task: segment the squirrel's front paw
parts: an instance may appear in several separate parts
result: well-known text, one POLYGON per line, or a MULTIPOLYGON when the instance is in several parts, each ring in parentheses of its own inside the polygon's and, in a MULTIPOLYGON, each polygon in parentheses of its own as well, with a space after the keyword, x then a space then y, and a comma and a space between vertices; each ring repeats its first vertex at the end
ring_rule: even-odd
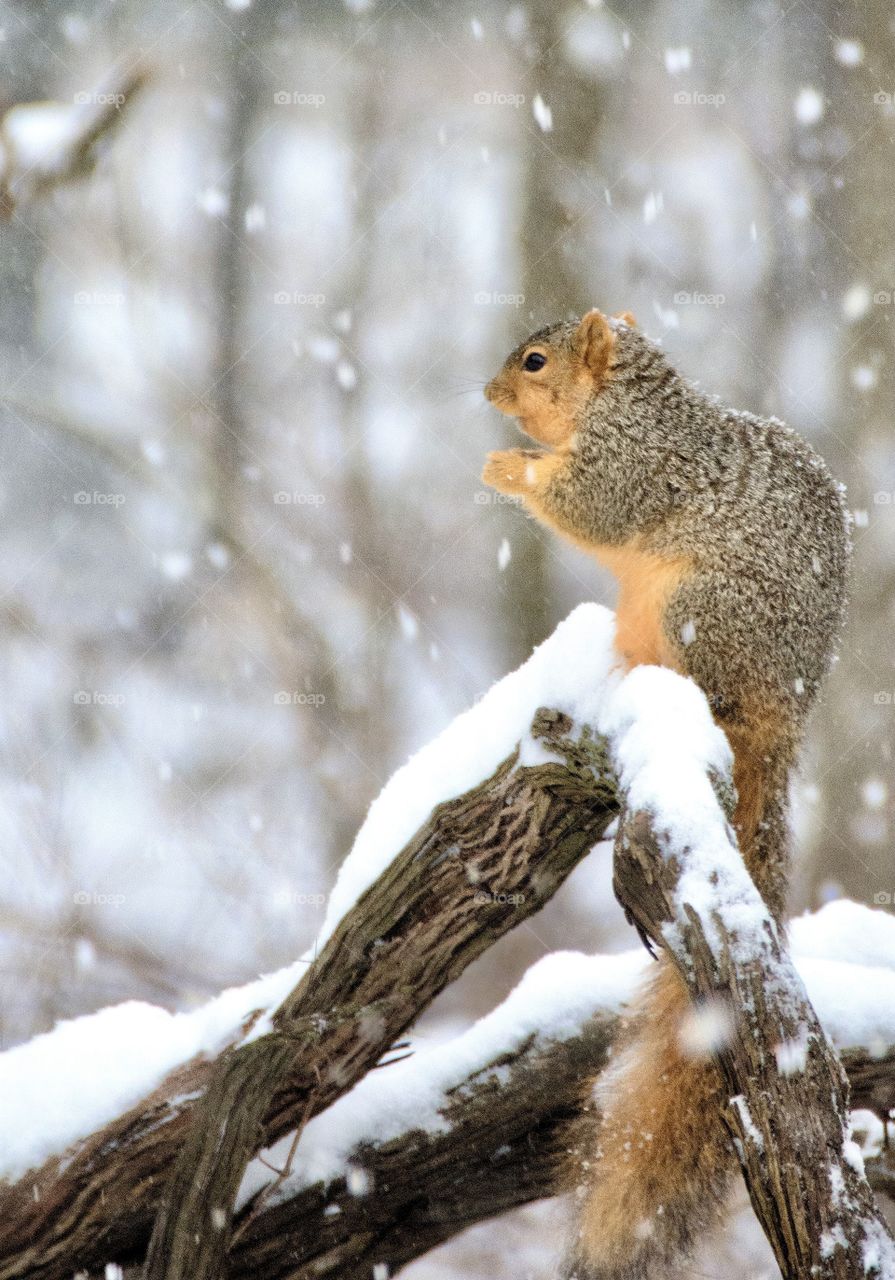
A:
POLYGON ((532 450, 516 449, 489 453, 482 474, 482 481, 503 494, 521 494, 530 490, 536 481, 536 464, 542 453, 532 450))

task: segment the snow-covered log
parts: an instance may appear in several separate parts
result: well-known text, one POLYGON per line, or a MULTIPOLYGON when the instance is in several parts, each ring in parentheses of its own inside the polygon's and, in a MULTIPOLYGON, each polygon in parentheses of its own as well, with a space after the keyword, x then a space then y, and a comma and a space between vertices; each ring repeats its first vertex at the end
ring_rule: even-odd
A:
MULTIPOLYGON (((550 958, 505 1005, 454 1044, 369 1073, 434 995, 504 932, 543 904, 618 812, 618 775, 629 802, 623 831, 629 850, 656 832, 673 865, 693 868, 685 892, 696 908, 748 902, 739 923, 748 938, 758 910, 711 783, 729 769, 729 751, 697 689, 668 672, 642 670, 622 679, 612 668, 612 617, 604 610, 584 605, 533 656, 396 774, 374 805, 339 876, 315 950, 281 973, 224 996, 188 1016, 130 1004, 76 1021, 0 1057, 0 1173, 19 1180, 0 1191, 0 1279, 100 1273, 106 1264, 139 1265, 171 1166, 167 1205, 189 1210, 160 1219, 157 1275, 173 1260, 178 1275, 363 1276, 380 1260, 393 1268, 469 1223, 551 1190, 582 1077, 598 1072, 646 957, 550 958)), ((841 948, 852 961, 887 966, 868 973, 830 948, 829 919, 808 948, 804 977, 836 1044, 861 1047, 851 1062, 856 1096, 886 1113, 891 1105, 895 1029, 884 1016, 895 992, 895 946, 888 917, 852 906, 862 917, 841 948)), ((847 1116, 831 1109, 840 1142, 827 1155, 859 1161, 845 1131, 847 1116)), ((760 1026, 769 1059, 785 1037, 768 1021, 760 1026)), ((778 966, 774 973, 801 999, 799 976, 778 966)), ((633 894, 635 917, 646 929, 652 920, 633 894)), ((799 1101, 799 1072, 789 1075, 793 1105, 799 1101)), ((657 929, 660 944, 680 941, 657 929)), ((779 1139, 768 1130, 766 1152, 779 1139)))
MULTIPOLYGON (((57 1099, 56 1129, 77 1145, 60 1159, 45 1147, 43 1167, 0 1195, 0 1276, 69 1277, 72 1270, 135 1257, 144 1249, 166 1177, 169 1191, 157 1221, 157 1265, 191 1278, 218 1273, 229 1234, 230 1211, 246 1166, 254 1154, 328 1106, 374 1065, 441 989, 503 934, 542 906, 615 818, 619 803, 605 748, 580 712, 606 683, 612 660, 612 616, 593 605, 574 613, 519 670, 504 679, 393 777, 373 806, 335 885, 324 926, 312 953, 257 994, 260 1003, 243 1007, 228 1040, 212 1065, 194 1056, 132 1098, 132 1110, 81 1130, 72 1120, 84 1111, 78 1092, 86 1064, 57 1099)), ((18 1157, 20 1170, 32 1164, 42 1139, 33 1132, 18 1157)), ((86 1085, 93 1117, 103 1114, 95 1086, 86 1085)))
MULTIPOLYGON (((505 1003, 456 1039, 373 1074, 308 1126, 294 1152, 291 1135, 252 1165, 242 1186, 230 1275, 268 1280, 300 1276, 367 1280, 377 1263, 387 1263, 391 1272, 467 1226, 563 1188, 575 1166, 567 1153, 579 1130, 576 1118, 615 1040, 626 1007, 650 963, 644 951, 613 956, 551 955, 534 965, 505 1003), (283 1179, 271 1170, 285 1167, 292 1151, 293 1173, 283 1179)), ((895 949, 895 919, 842 901, 795 922, 792 932, 799 970, 828 1032, 848 1067, 853 1106, 886 1115, 895 1101, 895 967, 895 949)), ((865 1133, 870 1181, 885 1191, 892 1183, 892 1171, 879 1157, 884 1125, 867 1113, 854 1117, 865 1133)))
MULTIPOLYGON (((303 1276, 368 1280, 374 1264, 386 1262, 392 1271, 474 1223, 552 1193, 563 1185, 567 1154, 587 1080, 600 1073, 627 1007, 651 961, 641 949, 615 956, 549 955, 532 967, 506 1001, 459 1037, 369 1074, 350 1092, 306 1126, 294 1150, 292 1133, 252 1162, 241 1189, 227 1276, 257 1280, 303 1276), (273 1171, 285 1168, 291 1153, 292 1173, 284 1179, 273 1171)), ((793 924, 793 941, 798 967, 824 1025, 847 1064, 854 1106, 886 1114, 895 1101, 895 920, 886 914, 841 901, 793 924)), ((108 1061, 148 1058, 167 1027, 144 1011, 101 1040, 108 1061)), ((892 1170, 879 1158, 867 1162, 871 1183, 890 1191, 892 1170)), ((883 1125, 864 1116, 870 1148, 878 1148, 883 1125)), ((56 1076, 63 1080, 64 1045, 57 1045, 56 1076)), ((84 1044, 101 1038, 85 1024, 84 1044)), ((97 1022, 87 1017, 70 1026, 97 1022)))

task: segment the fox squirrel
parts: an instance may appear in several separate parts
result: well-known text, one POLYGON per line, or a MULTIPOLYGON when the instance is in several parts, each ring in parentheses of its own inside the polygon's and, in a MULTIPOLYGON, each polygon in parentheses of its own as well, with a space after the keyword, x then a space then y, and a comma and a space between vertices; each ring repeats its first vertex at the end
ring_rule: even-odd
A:
MULTIPOLYGON (((627 313, 610 319, 593 309, 579 321, 559 323, 536 332, 512 352, 484 395, 546 450, 513 449, 489 454, 482 480, 504 494, 519 496, 530 513, 610 569, 618 580, 616 647, 623 667, 658 663, 690 676, 702 688, 733 749, 737 801, 733 820, 746 865, 775 918, 782 919, 788 877, 787 782, 809 710, 829 665, 844 612, 849 532, 841 491, 811 447, 783 423, 727 409, 683 379, 627 313)), ((652 1280, 665 1275, 721 1207, 735 1159, 720 1118, 721 1078, 712 1060, 689 1053, 679 1034, 689 1009, 686 989, 664 956, 640 1003, 627 1044, 593 1095, 603 1118, 580 1162, 585 1184, 578 1233, 565 1273, 577 1280, 652 1280)))

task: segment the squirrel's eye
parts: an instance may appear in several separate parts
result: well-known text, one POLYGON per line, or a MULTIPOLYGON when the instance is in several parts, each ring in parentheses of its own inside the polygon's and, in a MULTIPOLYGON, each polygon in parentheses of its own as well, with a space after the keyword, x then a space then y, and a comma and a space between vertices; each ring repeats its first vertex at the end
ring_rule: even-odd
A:
POLYGON ((523 369, 532 372, 540 370, 546 363, 546 358, 543 354, 536 352, 531 352, 525 359, 523 363, 523 369))

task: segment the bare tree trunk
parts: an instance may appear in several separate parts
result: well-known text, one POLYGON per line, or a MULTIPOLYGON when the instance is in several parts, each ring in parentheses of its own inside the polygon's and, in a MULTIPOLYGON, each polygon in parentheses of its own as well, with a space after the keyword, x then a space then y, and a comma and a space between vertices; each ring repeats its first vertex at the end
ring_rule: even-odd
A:
POLYGON ((875 785, 866 794, 863 783, 890 778, 895 742, 895 653, 891 641, 895 583, 891 562, 895 476, 891 447, 895 368, 891 357, 895 307, 895 250, 891 234, 895 173, 890 91, 895 83, 895 44, 891 7, 881 0, 850 8, 846 26, 836 5, 826 0, 815 21, 819 59, 826 68, 827 115, 816 131, 825 144, 820 157, 804 164, 813 200, 814 251, 805 269, 805 293, 815 294, 818 255, 825 255, 823 284, 839 318, 837 381, 820 445, 835 474, 847 479, 850 506, 865 513, 853 534, 855 549, 850 608, 840 662, 830 682, 825 712, 819 726, 816 780, 820 796, 812 867, 815 891, 824 881, 839 885, 846 896, 890 906, 895 898, 891 851, 895 809, 895 790, 875 785), (834 56, 829 30, 860 38, 864 58, 860 66, 845 65, 834 56), (867 108, 845 113, 843 105, 860 102, 867 108))
MULTIPOLYGON (((522 47, 529 64, 524 66, 526 138, 520 232, 522 315, 526 317, 529 329, 585 311, 594 303, 586 294, 578 262, 579 231, 575 211, 586 183, 585 175, 600 117, 600 91, 566 60, 563 45, 564 11, 549 0, 539 0, 526 8, 531 33, 522 47), (553 118, 549 131, 544 131, 532 114, 538 96, 553 118)), ((503 575, 507 622, 504 633, 513 643, 511 661, 521 662, 548 633, 551 627, 550 534, 533 522, 520 520, 518 511, 510 509, 505 518, 514 553, 503 575)), ((525 335, 515 332, 513 344, 525 335)))

